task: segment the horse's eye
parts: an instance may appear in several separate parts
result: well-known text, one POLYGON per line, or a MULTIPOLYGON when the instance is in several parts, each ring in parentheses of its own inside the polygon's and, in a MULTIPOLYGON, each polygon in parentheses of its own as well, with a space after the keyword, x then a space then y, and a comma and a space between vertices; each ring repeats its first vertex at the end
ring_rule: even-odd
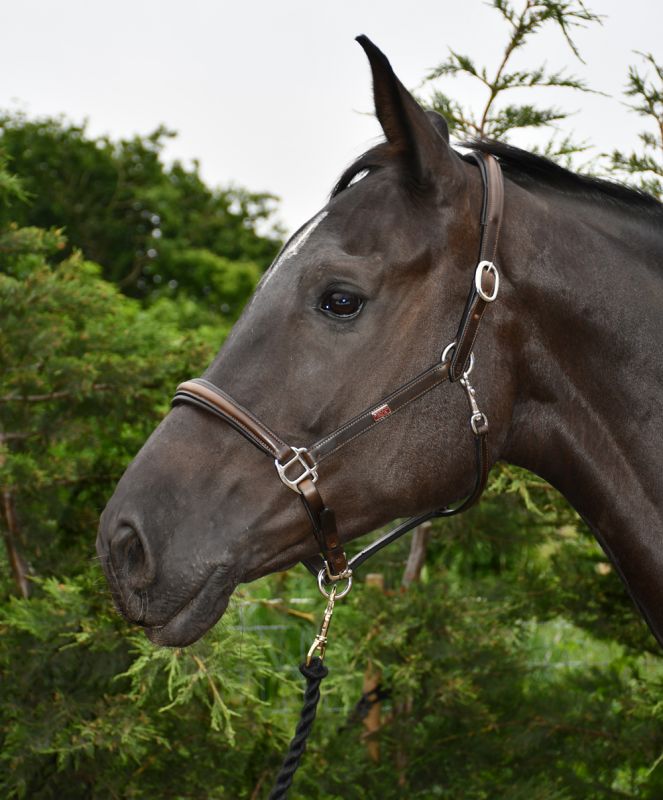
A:
POLYGON ((319 306, 321 310, 333 316, 346 318, 356 316, 361 310, 364 303, 363 299, 359 296, 351 292, 340 290, 333 290, 325 293, 322 297, 319 306))

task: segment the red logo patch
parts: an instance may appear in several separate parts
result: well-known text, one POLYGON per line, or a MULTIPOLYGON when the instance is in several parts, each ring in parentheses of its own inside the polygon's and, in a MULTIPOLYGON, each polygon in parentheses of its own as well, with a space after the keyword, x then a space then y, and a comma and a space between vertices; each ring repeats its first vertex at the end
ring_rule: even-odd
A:
POLYGON ((376 422, 381 420, 389 416, 392 412, 392 411, 388 404, 383 404, 372 411, 371 415, 376 422))

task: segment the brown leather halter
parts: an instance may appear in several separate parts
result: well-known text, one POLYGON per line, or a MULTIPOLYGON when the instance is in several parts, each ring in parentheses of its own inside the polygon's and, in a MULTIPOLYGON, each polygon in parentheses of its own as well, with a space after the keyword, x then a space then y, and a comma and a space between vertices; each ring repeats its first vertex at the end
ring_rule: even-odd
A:
POLYGON ((479 166, 483 183, 480 250, 472 284, 455 339, 444 351, 439 361, 371 407, 309 447, 297 447, 287 444, 251 413, 218 387, 204 379, 193 379, 179 385, 172 403, 193 405, 213 413, 229 424, 265 454, 273 458, 278 476, 286 486, 298 494, 309 517, 322 559, 321 564, 312 560, 304 562, 308 569, 317 576, 321 592, 325 583, 348 579, 348 587, 337 598, 349 590, 353 570, 379 550, 425 520, 458 514, 473 505, 484 491, 488 473, 487 447, 488 419, 479 408, 469 376, 474 364, 473 348, 484 311, 498 297, 499 277, 495 262, 503 208, 503 181, 500 167, 496 159, 488 154, 473 152, 469 155, 479 166), (318 468, 323 461, 447 380, 460 383, 466 393, 471 408, 470 425, 475 443, 477 471, 475 485, 470 495, 456 507, 441 509, 414 517, 401 524, 349 560, 341 543, 333 510, 324 501, 318 487, 318 468))

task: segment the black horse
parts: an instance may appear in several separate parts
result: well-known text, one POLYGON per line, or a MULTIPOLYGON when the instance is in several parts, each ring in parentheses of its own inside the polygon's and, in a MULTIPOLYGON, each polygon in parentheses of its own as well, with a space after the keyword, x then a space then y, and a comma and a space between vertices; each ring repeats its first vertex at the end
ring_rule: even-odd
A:
MULTIPOLYGON (((497 157, 505 175, 504 215, 496 259, 502 279, 499 294, 474 344, 476 364, 472 379, 490 423, 488 463, 502 459, 533 471, 558 488, 585 519, 611 559, 657 639, 663 644, 663 247, 663 206, 650 196, 613 184, 576 175, 539 157, 495 142, 476 142, 474 149, 497 157)), ((372 67, 376 112, 387 140, 365 154, 342 176, 327 205, 291 238, 265 277, 204 378, 223 387, 290 442, 315 441, 439 359, 442 347, 453 339, 479 251, 483 185, 476 163, 451 149, 445 121, 422 110, 394 74, 384 55, 364 37, 359 37, 372 67)), ((275 476, 273 464, 234 431, 203 410, 179 405, 165 418, 127 470, 103 514, 97 545, 118 608, 159 644, 185 645, 199 638, 221 617, 235 586, 315 555, 317 547, 305 509, 275 476)), ((439 508, 469 493, 476 477, 464 392, 448 386, 434 389, 318 467, 326 501, 334 507, 342 541, 350 540, 395 518, 439 508)))

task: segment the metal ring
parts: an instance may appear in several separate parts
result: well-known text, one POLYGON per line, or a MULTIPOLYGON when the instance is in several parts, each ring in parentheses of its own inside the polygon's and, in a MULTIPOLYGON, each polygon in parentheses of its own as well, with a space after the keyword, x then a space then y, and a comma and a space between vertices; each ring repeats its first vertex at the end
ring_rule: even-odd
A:
MULTIPOLYGON (((446 363, 449 359, 449 355, 452 350, 456 346, 457 342, 455 340, 447 345, 442 354, 441 363, 446 363)), ((472 371, 475 361, 473 350, 470 354, 468 369, 463 372, 464 377, 468 376, 472 371)))
POLYGON ((487 303, 493 302, 497 297, 499 289, 499 274, 497 269, 492 261, 483 260, 478 264, 475 273, 475 288, 480 297, 487 303), (484 271, 493 274, 495 282, 492 294, 488 295, 483 289, 482 284, 482 279, 484 271))
MULTIPOLYGON (((323 597, 329 600, 330 594, 326 591, 325 584, 327 576, 326 569, 323 568, 319 571, 317 581, 319 590, 323 597)), ((346 596, 351 591, 353 580, 352 572, 350 570, 348 574, 338 578, 337 581, 345 579, 348 581, 347 586, 341 591, 336 593, 335 598, 340 599, 346 596)))

